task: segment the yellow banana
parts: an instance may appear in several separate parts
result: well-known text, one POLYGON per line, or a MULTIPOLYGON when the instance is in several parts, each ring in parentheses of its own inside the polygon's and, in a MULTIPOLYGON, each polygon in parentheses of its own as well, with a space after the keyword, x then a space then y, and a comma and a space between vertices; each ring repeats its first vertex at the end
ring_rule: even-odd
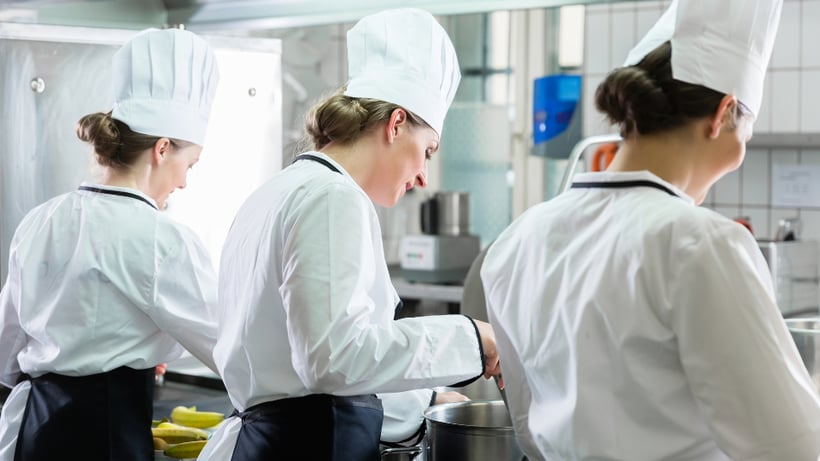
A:
POLYGON ((215 426, 224 420, 224 414, 219 412, 197 411, 195 406, 190 407, 178 406, 171 411, 171 422, 184 426, 198 428, 209 428, 215 426))
POLYGON ((206 440, 200 440, 196 441, 192 441, 175 444, 164 450, 164 454, 169 457, 181 459, 197 458, 207 442, 206 440))
POLYGON ((165 428, 178 429, 190 431, 194 433, 200 439, 207 439, 210 437, 210 433, 200 428, 196 428, 188 426, 181 425, 170 422, 164 422, 159 424, 158 428, 165 428))
POLYGON ((152 420, 152 427, 157 427, 160 423, 169 421, 168 418, 163 417, 161 420, 152 420))
POLYGON ((168 422, 164 422, 155 427, 151 427, 153 437, 161 438, 170 444, 180 443, 184 442, 207 439, 209 434, 201 429, 197 428, 186 427, 168 422))
POLYGON ((169 448, 170 444, 164 439, 157 437, 153 437, 153 445, 155 450, 165 450, 165 449, 169 448))

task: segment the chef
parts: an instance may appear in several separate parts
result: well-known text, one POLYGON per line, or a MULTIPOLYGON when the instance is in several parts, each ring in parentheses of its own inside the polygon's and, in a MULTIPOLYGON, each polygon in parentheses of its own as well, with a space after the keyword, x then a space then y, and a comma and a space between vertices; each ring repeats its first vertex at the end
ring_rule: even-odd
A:
POLYGON ((307 116, 306 129, 314 147, 252 193, 237 214, 225 241, 221 258, 219 296, 222 311, 214 356, 236 412, 211 438, 199 460, 249 460, 294 459, 349 461, 377 460, 384 415, 383 402, 375 395, 412 391, 406 416, 417 429, 420 410, 431 403, 433 386, 463 386, 484 375, 485 379, 500 373, 492 330, 488 323, 457 315, 393 319, 400 300, 391 282, 382 245, 380 227, 374 204, 391 207, 410 189, 427 185, 427 161, 438 152, 443 122, 461 78, 451 39, 431 14, 418 9, 387 10, 362 18, 347 34, 349 80, 343 88, 318 103, 307 116))
POLYGON ((8 276, 0 296, 0 384, 13 388, 0 416, 0 460, 30 461, 63 459, 152 461, 154 457, 151 429, 156 366, 181 356, 185 348, 215 371, 211 352, 215 343, 216 274, 204 245, 192 231, 161 212, 171 192, 186 185, 187 171, 199 160, 218 78, 214 52, 202 38, 181 29, 142 31, 116 52, 113 59, 115 102, 112 112, 87 114, 78 122, 77 136, 92 145, 101 176, 98 182, 84 184, 31 210, 21 221, 11 241, 8 276))
POLYGON ((699 205, 717 179, 741 166, 754 120, 760 109, 764 80, 782 6, 780 0, 677 0, 629 55, 624 66, 612 71, 596 89, 595 104, 621 131, 624 141, 607 171, 576 175, 570 190, 523 213, 489 247, 481 272, 490 323, 495 327, 514 427, 529 460, 584 460, 815 461, 820 453, 820 401, 775 302, 770 274, 755 239, 743 226, 699 205))

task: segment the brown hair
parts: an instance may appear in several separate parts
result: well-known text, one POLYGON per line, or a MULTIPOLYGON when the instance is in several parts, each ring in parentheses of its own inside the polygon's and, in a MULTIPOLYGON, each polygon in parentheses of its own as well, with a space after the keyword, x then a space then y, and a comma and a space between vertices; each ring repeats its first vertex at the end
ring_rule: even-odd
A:
POLYGON ((111 112, 105 113, 98 112, 86 115, 79 120, 77 128, 77 135, 82 141, 92 144, 99 165, 120 169, 126 169, 133 165, 141 154, 146 150, 152 148, 160 137, 142 134, 133 131, 124 123, 111 117, 111 112))
POLYGON ((395 104, 375 99, 350 97, 343 94, 344 88, 338 91, 317 104, 308 112, 305 121, 305 132, 312 142, 314 149, 318 150, 333 142, 344 144, 356 141, 362 135, 383 122, 388 120, 395 109, 404 109, 408 115, 408 120, 412 126, 430 126, 418 116, 395 104))
MULTIPOLYGON (((671 42, 667 41, 651 52, 637 65, 624 67, 613 70, 597 88, 595 96, 596 108, 607 116, 611 123, 620 125, 622 137, 627 138, 636 133, 644 135, 671 130, 682 126, 695 119, 714 114, 725 94, 700 85, 692 84, 676 80, 672 76, 671 58, 672 54, 671 42)), ((752 114, 739 102, 733 115, 732 128, 740 117, 752 114)))

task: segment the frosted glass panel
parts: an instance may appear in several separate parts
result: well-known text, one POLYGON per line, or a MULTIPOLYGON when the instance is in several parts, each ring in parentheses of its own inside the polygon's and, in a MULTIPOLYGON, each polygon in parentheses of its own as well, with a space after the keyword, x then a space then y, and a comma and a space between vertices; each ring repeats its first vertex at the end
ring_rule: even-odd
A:
POLYGON ((512 210, 512 188, 507 178, 510 171, 510 131, 509 110, 507 106, 476 103, 454 103, 447 115, 443 131, 441 155, 441 191, 465 191, 470 193, 470 232, 481 237, 482 246, 489 244, 510 223, 512 210))

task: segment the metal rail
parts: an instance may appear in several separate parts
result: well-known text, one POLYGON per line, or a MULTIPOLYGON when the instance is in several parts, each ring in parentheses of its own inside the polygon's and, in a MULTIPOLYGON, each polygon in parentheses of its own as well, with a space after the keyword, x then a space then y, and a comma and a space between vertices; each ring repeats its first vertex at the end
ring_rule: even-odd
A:
POLYGON ((614 142, 619 142, 622 140, 621 135, 613 134, 592 136, 581 140, 574 146, 568 158, 568 162, 563 176, 559 190, 559 194, 564 192, 570 187, 571 181, 579 160, 586 148, 593 145, 614 142))

